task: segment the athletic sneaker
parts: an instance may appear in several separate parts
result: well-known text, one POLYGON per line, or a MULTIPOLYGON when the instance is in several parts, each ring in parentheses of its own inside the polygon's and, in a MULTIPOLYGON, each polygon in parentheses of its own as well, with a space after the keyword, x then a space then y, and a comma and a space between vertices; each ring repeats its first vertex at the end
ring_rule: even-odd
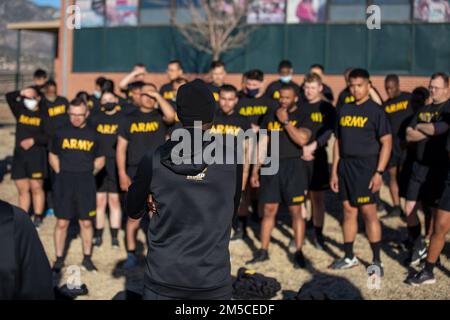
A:
POLYGON ((294 256, 294 268, 297 269, 304 269, 306 266, 306 261, 304 256, 302 252, 303 251, 297 251, 294 256))
POLYGON ((112 238, 111 243, 112 247, 115 249, 120 248, 120 244, 118 239, 116 238, 112 238))
POLYGON ((92 258, 86 258, 86 256, 83 260, 82 264, 82 268, 86 271, 91 272, 97 272, 98 270, 94 264, 93 263, 91 259, 92 258))
POLYGON ((422 269, 422 270, 415 274, 407 278, 406 283, 407 283, 413 286, 418 286, 424 284, 433 284, 437 281, 436 280, 433 274, 428 271, 424 269, 422 269))
POLYGON ((258 249, 254 254, 253 259, 250 260, 245 263, 248 264, 252 264, 262 262, 269 260, 269 258, 268 251, 264 249, 258 249))
POLYGON ((322 235, 318 237, 316 236, 313 241, 315 242, 313 244, 316 249, 320 250, 325 251, 325 241, 322 235))
POLYGON ((422 237, 419 237, 414 243, 414 244, 411 255, 409 264, 411 265, 409 266, 416 266, 420 264, 421 260, 425 259, 427 256, 427 247, 422 237))
POLYGON ((93 242, 93 246, 98 247, 102 246, 103 241, 102 238, 103 237, 94 237, 93 242))
POLYGON ((373 275, 377 271, 379 272, 379 276, 382 277, 384 276, 384 265, 380 262, 374 261, 368 266, 367 271, 369 276, 373 275))
POLYGON ((39 229, 43 222, 43 217, 40 215, 34 215, 33 219, 33 223, 36 229, 39 230, 39 229))
POLYGON ((125 270, 131 269, 137 266, 138 264, 138 259, 136 255, 132 253, 128 253, 127 259, 123 265, 123 269, 127 269, 125 270))
POLYGON ((359 261, 358 260, 355 256, 351 259, 346 257, 335 260, 329 267, 331 269, 337 270, 348 269, 355 267, 359 265, 359 261))
POLYGON ((54 264, 52 268, 52 271, 56 273, 60 273, 64 266, 64 260, 61 258, 57 258, 57 259, 54 264))

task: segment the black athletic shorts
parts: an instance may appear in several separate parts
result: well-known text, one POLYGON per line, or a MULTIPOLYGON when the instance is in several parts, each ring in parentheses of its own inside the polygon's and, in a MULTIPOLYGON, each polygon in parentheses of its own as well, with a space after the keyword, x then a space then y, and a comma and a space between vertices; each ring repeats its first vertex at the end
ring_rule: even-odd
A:
POLYGON ((137 172, 138 168, 138 166, 130 166, 126 168, 127 175, 129 176, 132 181, 133 181, 134 178, 137 172))
POLYGON ((387 169, 389 169, 393 167, 401 167, 405 161, 406 159, 406 150, 403 149, 399 146, 395 147, 395 145, 392 151, 390 159, 387 166, 387 169))
POLYGON ((289 206, 302 204, 305 200, 312 175, 312 171, 313 161, 306 162, 301 159, 294 158, 280 159, 279 168, 278 172, 274 175, 260 175, 260 203, 283 203, 289 206))
POLYGON ((447 211, 450 212, 450 171, 449 169, 447 176, 447 178, 445 182, 445 188, 441 197, 438 208, 441 210, 447 211))
POLYGON ((411 175, 408 185, 406 197, 406 200, 411 201, 420 201, 431 207, 437 207, 440 199, 444 191, 446 178, 447 178, 447 167, 429 166, 421 164, 416 161, 413 164, 411 175))
POLYGON ((53 192, 55 215, 58 219, 70 220, 74 219, 85 220, 95 219, 96 215, 96 187, 95 178, 91 172, 83 173, 76 173, 62 172, 56 176, 55 183, 53 187, 53 192))
POLYGON ((312 176, 310 185, 308 190, 315 191, 319 191, 328 190, 329 188, 330 174, 328 160, 328 156, 325 148, 318 148, 315 153, 315 158, 313 162, 312 176))
POLYGON ((377 169, 378 159, 377 157, 367 157, 363 158, 340 158, 338 167, 339 189, 339 193, 342 201, 349 201, 351 205, 355 207, 377 203, 378 199, 378 193, 373 193, 369 188, 370 181, 377 169))
POLYGON ((106 157, 105 167, 96 175, 97 192, 102 193, 118 193, 120 189, 116 159, 111 157, 106 157))
POLYGON ((26 151, 20 148, 16 148, 14 151, 12 167, 11 172, 11 176, 12 180, 29 179, 45 179, 47 175, 47 152, 45 147, 37 146, 33 146, 32 148, 26 151))

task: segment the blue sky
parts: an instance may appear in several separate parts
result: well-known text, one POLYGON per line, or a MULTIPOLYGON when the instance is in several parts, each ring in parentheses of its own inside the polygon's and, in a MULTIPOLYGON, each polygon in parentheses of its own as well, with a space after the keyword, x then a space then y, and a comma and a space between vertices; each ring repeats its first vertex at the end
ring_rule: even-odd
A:
POLYGON ((44 5, 53 7, 58 8, 60 7, 60 0, 32 0, 30 1, 38 5, 44 5))

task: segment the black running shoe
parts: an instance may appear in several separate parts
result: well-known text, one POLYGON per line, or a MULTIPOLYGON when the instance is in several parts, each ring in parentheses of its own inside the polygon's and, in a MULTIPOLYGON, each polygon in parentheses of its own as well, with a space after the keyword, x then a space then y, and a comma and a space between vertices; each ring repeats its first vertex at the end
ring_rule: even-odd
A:
POLYGON ((92 272, 97 272, 98 270, 90 258, 84 258, 82 263, 82 267, 85 271, 92 272))
POLYGON ((37 230, 39 230, 41 225, 42 225, 43 221, 43 216, 39 215, 34 215, 33 222, 34 225, 37 230))
POLYGON ((246 229, 240 228, 236 228, 234 231, 233 235, 230 240, 231 241, 243 240, 247 238, 247 234, 245 230, 246 229))
POLYGON ((436 280, 433 274, 428 271, 424 269, 422 269, 422 270, 406 279, 406 283, 407 283, 413 286, 418 286, 424 284, 433 284, 437 281, 436 280))
POLYGON ((102 246, 103 242, 102 237, 94 237, 93 241, 93 245, 94 247, 98 247, 102 246))
POLYGON ((343 257, 345 258, 341 258, 334 261, 329 267, 331 269, 337 270, 348 269, 355 267, 359 265, 359 262, 357 258, 355 257, 351 258, 343 257))
POLYGON ((302 269, 306 268, 306 261, 304 256, 302 252, 303 251, 297 251, 294 256, 294 268, 297 269, 302 269))
POLYGON ((57 258, 57 259, 54 264, 52 268, 52 271, 56 273, 60 273, 64 266, 64 259, 61 258, 57 258))
POLYGON ((319 250, 325 251, 325 241, 323 237, 324 236, 319 236, 318 238, 317 235, 314 239, 314 243, 313 243, 315 248, 319 250))
POLYGON ((426 258, 427 256, 427 247, 423 238, 419 237, 414 243, 409 263, 410 266, 418 266, 422 260, 426 258))
POLYGON ((112 238, 111 243, 111 244, 114 249, 119 248, 120 248, 120 244, 118 239, 116 238, 112 238))
POLYGON ((250 260, 245 263, 248 264, 253 264, 266 261, 270 259, 269 258, 268 251, 264 249, 258 249, 254 254, 253 259, 250 260))

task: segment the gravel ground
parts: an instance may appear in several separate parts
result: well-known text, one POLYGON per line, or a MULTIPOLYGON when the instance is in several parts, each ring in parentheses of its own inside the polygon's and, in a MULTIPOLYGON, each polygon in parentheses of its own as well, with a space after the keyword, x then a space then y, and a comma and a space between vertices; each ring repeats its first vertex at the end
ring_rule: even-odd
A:
MULTIPOLYGON (((364 264, 359 267, 344 271, 331 271, 326 268, 336 257, 343 255, 340 223, 341 213, 337 196, 329 192, 326 197, 327 211, 324 233, 327 241, 327 252, 316 250, 311 243, 312 230, 308 229, 304 253, 309 262, 307 270, 297 270, 292 267, 292 253, 289 249, 289 243, 293 233, 289 225, 289 218, 286 213, 280 212, 277 226, 273 233, 272 241, 269 251, 271 260, 254 266, 256 271, 275 278, 281 283, 282 289, 274 299, 292 298, 302 286, 302 297, 306 299, 326 297, 335 299, 450 299, 450 235, 447 235, 447 242, 441 257, 442 266, 436 268, 437 284, 414 289, 403 282, 410 270, 402 264, 407 255, 398 244, 406 237, 405 222, 400 218, 382 219, 383 231, 382 258, 385 268, 385 276, 381 281, 380 289, 369 289, 367 285, 367 275, 364 266, 371 261, 370 245, 364 235, 364 229, 362 224, 355 243, 355 253, 364 264)), ((95 273, 81 272, 81 281, 89 286, 89 294, 81 299, 122 299, 124 288, 139 292, 142 287, 142 276, 144 265, 145 237, 143 232, 139 232, 139 244, 138 249, 141 253, 141 266, 129 272, 123 272, 120 267, 126 257, 123 240, 124 232, 120 233, 121 249, 111 249, 109 233, 105 231, 104 245, 94 251, 93 260, 100 272, 95 273)), ((17 205, 17 195, 15 187, 6 168, 12 154, 14 139, 14 130, 13 121, 4 106, 0 106, 0 198, 17 205)), ((259 247, 257 222, 252 221, 249 230, 250 240, 230 243, 230 249, 232 260, 232 274, 236 276, 238 268, 245 266, 245 262, 252 257, 252 251, 259 247)), ((45 221, 39 233, 50 261, 54 261, 53 231, 55 223, 54 217, 49 217, 45 221)), ((77 265, 81 263, 81 243, 79 237, 70 242, 66 265, 77 265)), ((70 274, 66 268, 61 278, 54 281, 62 285, 70 274)), ((388 190, 384 186, 381 197, 389 203, 388 190)), ((380 212, 381 217, 387 212, 380 212)))

